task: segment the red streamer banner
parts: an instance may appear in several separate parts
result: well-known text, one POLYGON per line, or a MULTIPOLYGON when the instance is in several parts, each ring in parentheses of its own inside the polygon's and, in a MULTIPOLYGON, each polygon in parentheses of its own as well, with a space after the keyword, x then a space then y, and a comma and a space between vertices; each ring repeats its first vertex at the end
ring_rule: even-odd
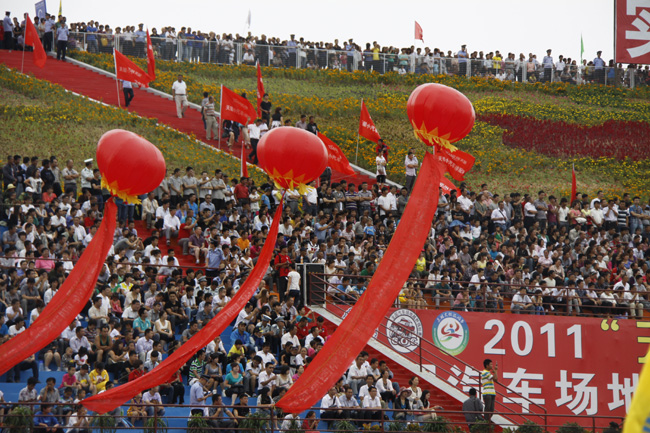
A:
POLYGON ((434 156, 427 152, 413 191, 392 240, 367 289, 325 345, 298 380, 277 404, 284 412, 298 413, 314 406, 326 394, 328 390, 345 372, 367 343, 397 297, 405 282, 409 276, 427 238, 437 208, 440 182, 440 170, 434 156))
POLYGON ((98 231, 58 291, 33 324, 24 331, 0 346, 0 376, 22 361, 45 347, 58 337, 76 317, 86 304, 92 295, 95 288, 96 282, 113 242, 113 237, 116 227, 117 207, 111 198, 106 204, 104 217, 98 231))
POLYGON ((83 400, 80 403, 89 410, 100 414, 109 412, 125 403, 139 393, 165 382, 187 362, 196 352, 209 344, 216 336, 220 335, 237 316, 251 298, 261 281, 269 266, 275 245, 282 213, 282 200, 275 214, 265 243, 255 266, 244 283, 223 310, 209 322, 195 335, 171 355, 150 372, 135 380, 83 400))

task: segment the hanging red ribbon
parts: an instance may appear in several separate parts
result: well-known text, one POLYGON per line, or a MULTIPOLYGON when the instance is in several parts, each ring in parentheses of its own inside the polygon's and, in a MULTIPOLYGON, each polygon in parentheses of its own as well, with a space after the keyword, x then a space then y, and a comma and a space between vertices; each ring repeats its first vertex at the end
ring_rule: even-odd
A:
POLYGON ((22 361, 45 347, 58 337, 76 317, 91 297, 95 288, 97 279, 106 259, 108 253, 113 243, 113 236, 116 228, 117 208, 112 199, 106 203, 104 217, 100 226, 92 240, 58 291, 33 324, 23 332, 19 334, 0 346, 0 374, 4 373, 22 361))
POLYGON ((165 382, 177 371, 199 350, 203 348, 224 331, 249 301, 260 283, 269 266, 278 234, 279 223, 282 215, 282 199, 275 214, 265 243, 255 266, 244 283, 226 306, 194 336, 160 364, 150 372, 135 380, 83 400, 81 404, 91 411, 98 413, 106 413, 122 405, 139 393, 165 382))
POLYGON ((427 152, 413 191, 392 240, 367 289, 325 345, 298 380, 277 404, 284 412, 298 413, 314 406, 326 394, 328 390, 344 373, 369 340, 394 302, 409 276, 427 238, 438 204, 438 186, 440 182, 440 171, 433 155, 427 152))

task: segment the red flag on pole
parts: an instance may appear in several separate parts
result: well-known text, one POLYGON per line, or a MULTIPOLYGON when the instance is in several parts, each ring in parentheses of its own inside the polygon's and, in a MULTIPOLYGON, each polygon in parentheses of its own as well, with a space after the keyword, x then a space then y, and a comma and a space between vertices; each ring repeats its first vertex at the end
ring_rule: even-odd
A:
POLYGON ((240 177, 244 177, 248 178, 249 176, 247 166, 245 151, 245 146, 242 142, 241 153, 241 162, 240 177))
POLYGON ((36 29, 28 14, 25 20, 26 24, 25 35, 25 45, 33 46, 33 60, 35 65, 41 68, 45 66, 47 56, 44 50, 36 29))
POLYGON ((224 86, 222 86, 221 97, 221 104, 220 111, 222 120, 229 120, 240 123, 246 127, 253 120, 257 118, 255 110, 251 103, 245 98, 241 96, 224 86))
POLYGON ((422 28, 416 20, 415 23, 415 40, 419 40, 423 41, 423 32, 422 28))
POLYGON ((116 67, 116 76, 118 80, 123 80, 133 82, 141 86, 148 87, 148 83, 152 80, 150 76, 134 63, 131 61, 124 55, 117 50, 114 50, 114 54, 116 67))
POLYGON ((256 65, 257 69, 257 108, 258 118, 262 117, 261 107, 261 103, 263 99, 265 92, 264 85, 261 72, 261 67, 258 60, 256 65))
POLYGON ((148 74, 150 78, 150 81, 154 81, 156 79, 155 66, 155 60, 153 48, 151 40, 148 29, 147 30, 147 58, 148 74))
POLYGON ((576 200, 577 190, 577 183, 575 169, 574 164, 572 167, 572 180, 571 197, 570 202, 572 206, 575 200, 576 200))
POLYGON ((361 102, 361 110, 359 128, 359 135, 373 142, 377 143, 380 138, 381 138, 367 109, 363 100, 361 102))
POLYGON ((355 171, 351 167, 348 160, 344 154, 338 146, 331 140, 322 134, 323 133, 318 132, 318 136, 325 145, 327 149, 328 153, 328 166, 333 170, 342 173, 350 175, 354 175, 355 171))

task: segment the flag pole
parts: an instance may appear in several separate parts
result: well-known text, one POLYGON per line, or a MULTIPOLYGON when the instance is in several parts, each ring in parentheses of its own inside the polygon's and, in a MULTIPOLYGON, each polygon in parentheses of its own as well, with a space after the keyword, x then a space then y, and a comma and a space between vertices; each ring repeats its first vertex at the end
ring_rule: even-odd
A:
POLYGON ((25 49, 25 43, 23 43, 22 57, 21 68, 21 74, 23 73, 24 67, 25 49))
POLYGON ((116 84, 116 90, 118 103, 118 107, 121 107, 121 104, 119 92, 119 84, 117 76, 118 69, 117 68, 115 52, 116 51, 114 47, 113 51, 114 57, 115 74, 116 84))
POLYGON ((221 142, 222 136, 221 132, 222 122, 222 118, 221 114, 222 110, 222 100, 223 90, 223 86, 221 83, 220 99, 220 103, 219 110, 220 108, 219 115, 219 122, 218 133, 219 135, 217 140, 218 142, 218 147, 220 151, 221 149, 221 142))
MULTIPOLYGON (((355 165, 358 165, 358 158, 359 140, 359 128, 357 128, 357 140, 355 156, 355 165)), ((363 105, 363 97, 361 100, 361 108, 363 105)))

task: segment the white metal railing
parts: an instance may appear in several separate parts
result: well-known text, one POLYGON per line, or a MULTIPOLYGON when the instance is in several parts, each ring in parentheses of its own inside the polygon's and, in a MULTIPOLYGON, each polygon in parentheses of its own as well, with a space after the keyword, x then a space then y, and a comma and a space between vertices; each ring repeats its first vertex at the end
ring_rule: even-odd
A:
MULTIPOLYGON (((633 67, 612 66, 598 67, 586 61, 581 65, 556 62, 546 65, 536 60, 492 57, 478 58, 459 58, 431 52, 424 54, 410 54, 407 49, 379 52, 351 50, 334 50, 329 43, 326 48, 279 45, 267 45, 236 42, 229 40, 152 37, 152 44, 158 58, 166 60, 221 64, 254 64, 258 61, 262 66, 319 69, 336 69, 352 71, 375 71, 382 74, 387 72, 444 75, 454 75, 472 77, 491 77, 503 80, 523 82, 564 82, 577 85, 591 83, 629 87, 646 84, 647 72, 633 67)), ((140 57, 146 57, 146 42, 133 35, 108 35, 104 34, 71 32, 68 48, 94 52, 111 53, 114 47, 125 54, 140 57)))

